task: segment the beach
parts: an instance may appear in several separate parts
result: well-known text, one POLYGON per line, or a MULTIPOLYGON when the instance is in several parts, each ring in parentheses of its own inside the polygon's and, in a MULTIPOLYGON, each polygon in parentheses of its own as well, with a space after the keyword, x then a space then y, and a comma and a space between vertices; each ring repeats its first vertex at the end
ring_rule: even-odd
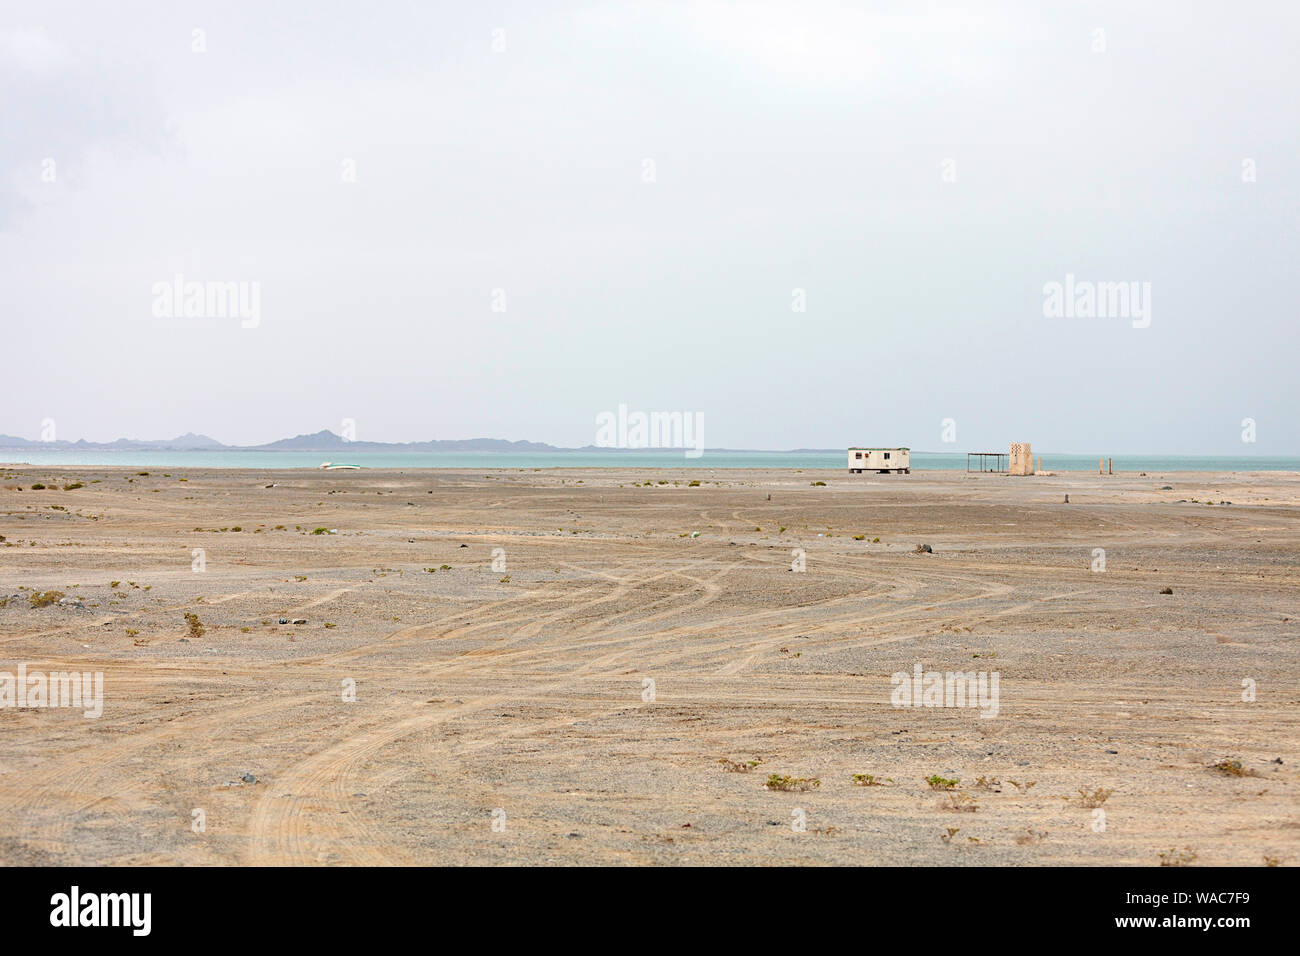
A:
POLYGON ((0 864, 382 865, 675 864, 710 865, 1293 865, 1300 861, 1300 475, 1294 472, 1007 475, 917 471, 887 476, 809 469, 616 468, 350 471, 23 466, 0 466, 0 671, 102 674, 102 714, 80 706, 0 706, 0 864), (929 675, 970 674, 974 695, 927 694, 929 675))

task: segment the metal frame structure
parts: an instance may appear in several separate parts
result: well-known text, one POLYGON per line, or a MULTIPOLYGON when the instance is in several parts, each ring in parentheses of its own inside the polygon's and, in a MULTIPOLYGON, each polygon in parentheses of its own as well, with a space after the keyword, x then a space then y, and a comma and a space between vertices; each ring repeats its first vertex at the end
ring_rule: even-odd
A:
POLYGON ((988 452, 984 453, 967 453, 967 472, 977 471, 983 473, 1008 473, 1007 462, 1010 456, 1006 453, 999 453, 988 452), (979 468, 972 468, 972 458, 977 459, 979 468), (988 461, 991 458, 995 467, 988 467, 988 461))

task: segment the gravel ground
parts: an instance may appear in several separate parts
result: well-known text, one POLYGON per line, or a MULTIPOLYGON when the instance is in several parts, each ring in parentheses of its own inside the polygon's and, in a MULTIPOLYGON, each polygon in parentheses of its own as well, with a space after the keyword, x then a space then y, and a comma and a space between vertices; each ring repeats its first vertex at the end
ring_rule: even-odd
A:
POLYGON ((1300 861, 1300 660, 1300 476, 1290 473, 1008 476, 945 473, 853 477, 840 472, 623 469, 311 472, 0 467, 0 670, 103 672, 103 716, 68 707, 0 708, 0 864, 1081 864, 1293 865, 1300 861), (891 674, 924 671, 998 674, 997 705, 896 707, 891 674), (771 776, 809 781, 786 791, 765 786, 771 776), (64 597, 37 608, 32 595, 54 590, 64 597))

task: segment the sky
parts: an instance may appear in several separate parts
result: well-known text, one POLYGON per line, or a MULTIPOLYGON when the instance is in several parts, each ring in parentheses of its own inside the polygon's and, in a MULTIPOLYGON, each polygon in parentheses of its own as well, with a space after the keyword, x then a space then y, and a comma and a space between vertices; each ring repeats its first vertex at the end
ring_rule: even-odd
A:
POLYGON ((708 447, 775 449, 893 444, 934 451, 1003 450, 1011 440, 1071 454, 1299 454, 1300 5, 1275 3, 569 3, 223 2, 0 3, 0 434, 100 441, 204 433, 229 444, 255 444, 352 422, 357 440, 394 441, 488 437, 587 446, 604 411, 685 412, 697 417, 708 447), (222 311, 217 290, 242 291, 246 311, 222 311), (1053 282, 1072 302, 1065 314, 1050 305, 1053 282))

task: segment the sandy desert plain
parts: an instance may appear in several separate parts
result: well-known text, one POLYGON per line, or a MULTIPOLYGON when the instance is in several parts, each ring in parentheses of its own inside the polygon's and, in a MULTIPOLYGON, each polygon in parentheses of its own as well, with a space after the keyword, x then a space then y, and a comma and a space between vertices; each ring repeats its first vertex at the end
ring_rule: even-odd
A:
POLYGON ((853 477, 842 472, 619 469, 337 472, 0 466, 0 670, 103 672, 103 716, 68 708, 0 707, 0 864, 511 864, 1294 865, 1300 862, 1300 476, 1293 473, 1006 476, 939 472, 853 477), (892 673, 925 669, 999 674, 997 717, 969 707, 892 707, 892 673), (807 790, 768 789, 770 776, 807 780, 807 790), (33 607, 32 594, 53 590, 70 602, 33 607), (951 791, 931 788, 930 776, 958 781, 951 791))

